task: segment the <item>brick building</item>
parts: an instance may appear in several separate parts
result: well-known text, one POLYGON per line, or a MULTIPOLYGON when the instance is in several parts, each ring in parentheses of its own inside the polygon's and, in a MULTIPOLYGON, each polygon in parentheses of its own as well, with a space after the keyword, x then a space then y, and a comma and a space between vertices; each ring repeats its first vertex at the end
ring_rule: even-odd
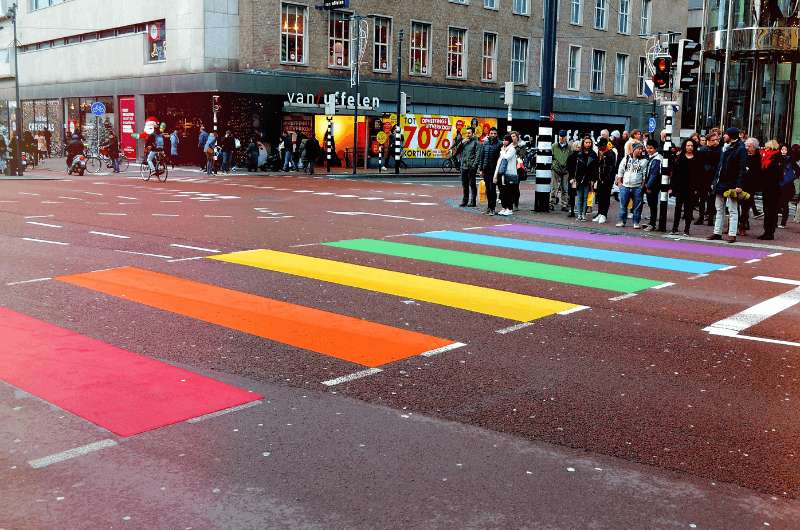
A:
MULTIPOLYGON (((453 126, 469 121, 505 128, 507 110, 500 97, 505 81, 515 81, 514 128, 533 134, 539 112, 543 18, 543 0, 408 0, 401 2, 350 0, 347 10, 329 12, 316 9, 313 0, 201 0, 124 2, 118 10, 109 11, 101 0, 23 0, 20 15, 20 73, 25 127, 48 128, 57 135, 78 129, 92 131, 95 126, 87 112, 92 100, 106 101, 109 112, 102 120, 119 127, 124 114, 140 126, 149 114, 181 130, 189 141, 199 125, 232 129, 240 136, 258 133, 273 141, 283 127, 319 135, 326 125, 322 104, 327 94, 352 95, 350 66, 356 47, 355 34, 359 32, 349 18, 354 11, 367 17, 362 25, 364 52, 360 63, 361 94, 373 102, 363 107, 362 146, 369 150, 375 146, 381 126, 397 108, 397 69, 399 36, 402 29, 402 90, 410 96, 410 116, 452 116, 453 126)), ((647 40, 639 34, 671 30, 685 32, 688 1, 668 2, 649 0, 559 0, 555 113, 559 127, 584 132, 609 126, 620 129, 643 127, 651 110, 650 101, 641 96, 647 40)), ((0 100, 12 100, 11 65, 0 58, 0 100)), ((351 129, 353 109, 345 96, 338 107, 337 131, 351 129)), ((0 102, 0 133, 13 127, 8 103, 0 102)), ((444 151, 419 149, 417 164, 429 164, 444 151)))

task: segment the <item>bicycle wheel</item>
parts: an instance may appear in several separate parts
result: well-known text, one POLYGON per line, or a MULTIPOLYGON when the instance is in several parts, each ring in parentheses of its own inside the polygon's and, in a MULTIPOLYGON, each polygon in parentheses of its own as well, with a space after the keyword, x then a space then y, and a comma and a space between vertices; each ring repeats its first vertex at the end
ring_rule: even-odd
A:
POLYGON ((91 173, 99 173, 102 169, 103 165, 103 161, 98 157, 94 156, 87 157, 87 170, 91 173))
POLYGON ((121 155, 119 159, 119 166, 120 172, 125 172, 128 170, 129 166, 129 161, 125 155, 121 155))
POLYGON ((454 171, 454 167, 453 162, 450 158, 448 158, 443 161, 442 165, 442 169, 444 173, 450 173, 454 171))
POLYGON ((149 181, 151 176, 151 175, 149 167, 146 162, 143 162, 140 167, 140 177, 145 181, 149 181))
POLYGON ((160 170, 157 176, 157 177, 160 182, 166 182, 168 177, 169 171, 169 170, 165 161, 163 164, 164 165, 160 165, 156 168, 160 170))

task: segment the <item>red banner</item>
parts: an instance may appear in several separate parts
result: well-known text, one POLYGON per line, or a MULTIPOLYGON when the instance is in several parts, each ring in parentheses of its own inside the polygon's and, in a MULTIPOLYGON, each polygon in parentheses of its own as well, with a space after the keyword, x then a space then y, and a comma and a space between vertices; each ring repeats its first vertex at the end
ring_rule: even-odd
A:
POLYGON ((119 118, 120 120, 119 135, 122 151, 129 160, 137 160, 136 152, 137 142, 131 135, 137 132, 135 120, 135 97, 119 97, 119 118))

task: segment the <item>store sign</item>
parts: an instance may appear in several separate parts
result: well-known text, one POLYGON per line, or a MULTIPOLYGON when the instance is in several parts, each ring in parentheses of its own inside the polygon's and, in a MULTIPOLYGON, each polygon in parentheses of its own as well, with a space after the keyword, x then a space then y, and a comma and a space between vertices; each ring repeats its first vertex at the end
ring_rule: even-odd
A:
POLYGON ((51 132, 55 132, 55 127, 53 123, 49 123, 45 120, 38 119, 28 124, 29 131, 34 132, 47 130, 51 132))
POLYGON ((120 123, 119 128, 120 132, 119 136, 122 149, 126 157, 131 160, 136 160, 136 140, 131 136, 137 132, 135 117, 135 97, 119 97, 119 115, 120 123))
MULTIPOLYGON (((338 91, 331 94, 321 94, 315 95, 311 93, 287 93, 287 98, 289 106, 304 106, 324 108, 326 104, 332 103, 336 108, 354 109, 356 104, 357 96, 338 91)), ((376 97, 372 97, 362 96, 358 101, 358 108, 365 110, 374 110, 380 107, 380 100, 376 97)))
MULTIPOLYGON (((458 133, 464 128, 474 123, 475 134, 481 142, 487 137, 490 127, 497 127, 497 118, 480 118, 457 116, 409 114, 402 118, 401 124, 405 141, 402 155, 406 158, 427 158, 431 159, 446 158, 450 156, 450 149, 454 142, 458 133)), ((388 119, 391 123, 395 123, 396 116, 392 114, 388 119)))
POLYGON ((291 133, 302 134, 306 137, 310 137, 313 135, 314 127, 313 116, 298 114, 283 115, 282 126, 282 130, 284 130, 291 133))

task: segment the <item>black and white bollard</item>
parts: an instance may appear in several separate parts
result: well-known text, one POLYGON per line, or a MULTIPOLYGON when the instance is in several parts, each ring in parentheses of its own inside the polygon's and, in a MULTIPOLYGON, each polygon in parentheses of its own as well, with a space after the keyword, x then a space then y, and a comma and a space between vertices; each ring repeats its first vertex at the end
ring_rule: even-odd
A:
POLYGON ((327 172, 330 173, 333 156, 333 120, 330 116, 326 119, 328 120, 327 135, 326 157, 327 163, 327 172))
POLYGON ((672 169, 670 165, 672 142, 674 108, 672 103, 664 106, 665 112, 665 139, 662 146, 662 155, 663 159, 662 163, 661 182, 659 198, 659 216, 658 231, 666 233, 667 225, 668 203, 672 169))
POLYGON ((536 151, 536 168, 534 212, 549 212, 550 208, 550 201, 552 174, 552 154, 553 132, 552 126, 549 121, 547 125, 540 123, 537 140, 536 151))
POLYGON ((395 150, 394 154, 395 162, 395 174, 399 174, 400 170, 400 166, 402 154, 402 150, 403 146, 401 130, 399 125, 395 126, 394 142, 394 146, 395 150))

